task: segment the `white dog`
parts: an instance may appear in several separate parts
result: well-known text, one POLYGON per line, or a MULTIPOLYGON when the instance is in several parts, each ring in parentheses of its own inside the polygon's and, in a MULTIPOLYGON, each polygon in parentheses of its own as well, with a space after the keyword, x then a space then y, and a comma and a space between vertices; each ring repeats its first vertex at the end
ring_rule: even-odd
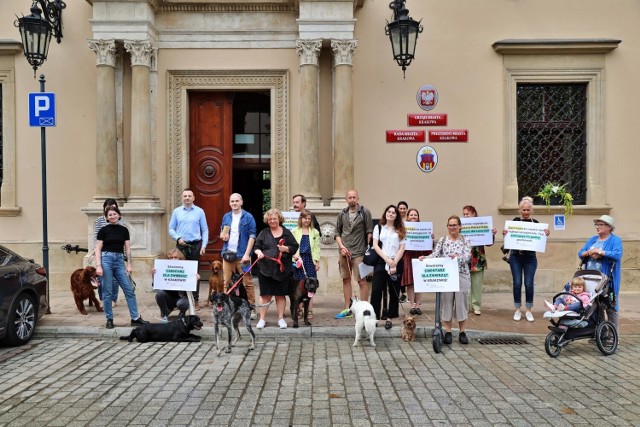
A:
POLYGON ((372 347, 376 346, 374 342, 374 337, 377 321, 373 307, 368 301, 357 301, 352 304, 351 309, 350 309, 356 320, 355 327, 355 332, 356 334, 353 346, 355 347, 358 345, 361 335, 362 330, 365 329, 369 336, 369 339, 372 347))

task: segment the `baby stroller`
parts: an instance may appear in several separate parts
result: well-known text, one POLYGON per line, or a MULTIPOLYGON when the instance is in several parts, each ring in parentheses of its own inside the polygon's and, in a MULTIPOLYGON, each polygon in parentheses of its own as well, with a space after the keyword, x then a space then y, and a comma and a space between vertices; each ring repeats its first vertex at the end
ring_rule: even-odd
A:
MULTIPOLYGON (((590 296, 589 304, 583 305, 577 312, 571 311, 548 311, 544 314, 544 318, 549 318, 551 322, 550 331, 545 340, 545 349, 548 355, 554 358, 559 355, 563 347, 576 340, 585 339, 594 340, 599 350, 605 355, 610 355, 616 352, 618 344, 618 334, 613 324, 605 318, 605 308, 615 306, 615 299, 611 277, 597 270, 578 270, 573 277, 581 277, 585 280, 586 289, 590 296)), ((564 295, 571 295, 566 287, 565 291, 554 296, 553 300, 564 295)))

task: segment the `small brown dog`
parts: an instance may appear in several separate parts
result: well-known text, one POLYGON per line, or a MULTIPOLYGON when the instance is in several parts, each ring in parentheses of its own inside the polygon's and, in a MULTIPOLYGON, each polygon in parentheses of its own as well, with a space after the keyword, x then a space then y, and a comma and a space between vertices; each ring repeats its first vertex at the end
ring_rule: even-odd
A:
POLYGON ((84 305, 84 300, 89 299, 89 305, 95 305, 97 312, 104 312, 95 294, 95 289, 97 289, 98 285, 96 274, 96 268, 88 265, 86 268, 77 270, 73 272, 70 278, 71 288, 76 305, 81 314, 88 315, 84 305))
POLYGON ((414 316, 406 316, 402 323, 401 334, 402 339, 407 342, 411 341, 415 341, 416 337, 416 324, 414 316))
POLYGON ((209 289, 207 301, 207 305, 211 304, 210 299, 212 294, 223 292, 225 291, 224 287, 223 272, 223 266, 221 261, 216 260, 211 263, 211 275, 209 279, 209 289))

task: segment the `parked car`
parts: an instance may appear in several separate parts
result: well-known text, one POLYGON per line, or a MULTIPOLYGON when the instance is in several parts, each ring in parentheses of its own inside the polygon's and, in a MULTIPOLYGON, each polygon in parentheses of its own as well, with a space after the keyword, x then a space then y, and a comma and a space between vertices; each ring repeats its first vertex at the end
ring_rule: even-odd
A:
POLYGON ((37 320, 41 319, 47 311, 47 281, 45 269, 31 260, 23 258, 0 244, 0 344, 14 346, 25 344, 31 339, 35 331, 37 320))

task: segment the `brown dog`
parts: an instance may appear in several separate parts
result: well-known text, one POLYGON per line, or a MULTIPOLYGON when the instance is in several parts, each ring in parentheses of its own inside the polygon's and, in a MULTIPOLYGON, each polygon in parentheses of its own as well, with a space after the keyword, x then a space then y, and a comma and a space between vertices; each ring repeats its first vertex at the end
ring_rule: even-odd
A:
POLYGON ((211 305, 210 299, 212 294, 223 292, 225 291, 224 287, 223 270, 223 266, 221 261, 216 260, 211 263, 211 275, 209 279, 209 291, 207 301, 207 305, 211 305))
POLYGON ((77 270, 73 272, 70 278, 71 288, 75 302, 81 314, 87 315, 87 312, 84 306, 84 300, 89 298, 89 305, 95 305, 97 311, 102 312, 103 310, 95 294, 95 290, 98 286, 96 275, 96 269, 91 266, 87 266, 86 268, 77 270))
POLYGON ((405 316, 405 318, 403 321, 401 331, 401 336, 403 340, 408 342, 411 341, 415 341, 416 337, 416 324, 414 316, 405 316))

